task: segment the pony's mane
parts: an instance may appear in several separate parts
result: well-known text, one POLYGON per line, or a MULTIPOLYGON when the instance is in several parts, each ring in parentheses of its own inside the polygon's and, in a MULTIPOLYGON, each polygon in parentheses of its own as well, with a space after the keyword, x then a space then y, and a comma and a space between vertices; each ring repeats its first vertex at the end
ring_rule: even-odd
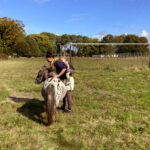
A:
POLYGON ((48 69, 47 66, 43 65, 45 66, 40 67, 42 68, 40 69, 44 71, 44 73, 48 73, 48 76, 46 77, 50 78, 53 77, 55 73, 53 72, 52 71, 49 67, 48 69))

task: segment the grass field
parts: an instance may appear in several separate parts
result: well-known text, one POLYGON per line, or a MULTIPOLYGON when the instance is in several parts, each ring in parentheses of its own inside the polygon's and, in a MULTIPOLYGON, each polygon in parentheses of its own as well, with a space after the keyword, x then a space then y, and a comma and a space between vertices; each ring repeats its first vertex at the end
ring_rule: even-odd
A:
POLYGON ((42 85, 35 85, 34 80, 39 69, 44 64, 48 65, 44 59, 28 59, 20 58, 22 59, 1 60, 0 63, 0 150, 80 150, 150 150, 150 71, 147 67, 147 63, 144 58, 119 58, 111 59, 74 58, 73 63, 76 69, 75 78, 75 89, 72 93, 73 101, 73 113, 69 114, 65 114, 61 111, 57 111, 57 122, 49 127, 45 126, 46 120, 46 116, 44 110, 44 103, 40 93, 42 85))

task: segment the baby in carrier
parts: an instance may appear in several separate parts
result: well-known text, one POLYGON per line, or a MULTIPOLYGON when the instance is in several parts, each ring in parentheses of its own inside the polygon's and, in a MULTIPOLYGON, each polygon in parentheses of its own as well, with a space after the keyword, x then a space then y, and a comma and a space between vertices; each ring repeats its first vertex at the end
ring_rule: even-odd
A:
POLYGON ((63 63, 67 68, 66 75, 67 80, 66 81, 66 85, 69 85, 70 83, 70 76, 73 72, 73 68, 74 70, 73 66, 70 65, 65 56, 61 56, 60 59, 61 63, 62 61, 63 63))

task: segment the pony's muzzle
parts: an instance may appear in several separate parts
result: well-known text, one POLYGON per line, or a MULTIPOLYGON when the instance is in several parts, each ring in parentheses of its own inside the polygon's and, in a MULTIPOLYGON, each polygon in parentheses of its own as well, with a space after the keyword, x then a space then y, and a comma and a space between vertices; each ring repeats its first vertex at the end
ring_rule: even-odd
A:
POLYGON ((38 80, 35 80, 34 82, 35 84, 39 84, 38 80))

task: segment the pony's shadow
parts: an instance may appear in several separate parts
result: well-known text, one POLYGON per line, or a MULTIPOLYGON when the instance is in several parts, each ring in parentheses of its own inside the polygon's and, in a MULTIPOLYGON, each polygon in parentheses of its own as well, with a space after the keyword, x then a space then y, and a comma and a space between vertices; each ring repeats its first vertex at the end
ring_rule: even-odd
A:
POLYGON ((46 125, 45 121, 44 123, 44 117, 43 119, 42 113, 46 111, 45 110, 44 108, 45 102, 43 101, 41 101, 37 99, 22 98, 14 97, 9 97, 11 101, 12 100, 13 102, 20 103, 24 103, 25 101, 25 104, 19 108, 17 108, 17 112, 18 112, 24 116, 40 124, 42 124, 46 125))

